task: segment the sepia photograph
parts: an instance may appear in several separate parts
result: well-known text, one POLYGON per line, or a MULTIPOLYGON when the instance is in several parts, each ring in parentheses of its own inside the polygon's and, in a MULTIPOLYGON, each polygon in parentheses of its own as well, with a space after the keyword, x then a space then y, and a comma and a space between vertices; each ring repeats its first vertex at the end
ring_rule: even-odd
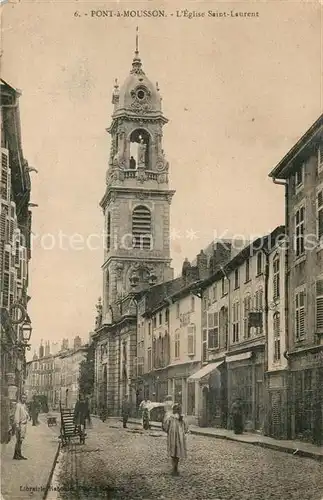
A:
POLYGON ((0 216, 1 500, 323 500, 323 134, 322 55, 323 5, 322 1, 228 0, 115 0, 1 0, 1 133, 0 216))

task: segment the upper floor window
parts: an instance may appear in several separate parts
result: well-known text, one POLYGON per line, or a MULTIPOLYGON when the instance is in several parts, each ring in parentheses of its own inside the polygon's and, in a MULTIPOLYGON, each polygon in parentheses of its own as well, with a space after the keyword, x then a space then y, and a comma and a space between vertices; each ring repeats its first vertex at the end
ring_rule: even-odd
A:
POLYGON ((149 373, 152 369, 152 350, 150 346, 147 350, 147 355, 148 367, 148 371, 149 373))
POLYGON ((159 327, 162 323, 162 313, 159 313, 159 327))
MULTIPOLYGON (((263 313, 263 290, 264 289, 260 288, 256 291, 255 296, 255 308, 257 312, 259 312, 263 313)), ((261 326, 257 326, 256 328, 256 332, 257 334, 261 334, 263 331, 263 325, 261 326)))
POLYGON ((273 264, 273 296, 274 300, 275 300, 279 299, 280 295, 280 260, 278 255, 274 257, 273 264))
POLYGON ((305 299, 306 295, 305 293, 305 289, 296 292, 295 295, 295 330, 296 340, 300 340, 304 338, 305 336, 305 299))
POLYGON ((202 331, 202 362, 206 362, 208 357, 207 353, 208 335, 207 328, 204 328, 202 331))
POLYGON ((157 323, 156 316, 154 316, 153 319, 153 328, 155 329, 157 327, 157 323))
POLYGON ((107 217, 107 250, 109 251, 111 247, 111 214, 112 213, 108 212, 107 217))
POLYGON ((138 206, 133 210, 132 217, 132 227, 133 247, 139 249, 150 250, 152 241, 151 222, 151 212, 147 207, 143 206, 138 206))
POLYGON ((229 282, 228 278, 224 277, 223 277, 221 281, 221 288, 222 296, 226 295, 228 292, 229 286, 229 282))
POLYGON ((232 307, 232 325, 233 329, 232 332, 233 334, 232 339, 233 343, 238 342, 239 340, 239 333, 240 313, 240 304, 239 302, 235 302, 232 307))
POLYGON ((219 316, 218 312, 213 312, 215 313, 209 313, 208 316, 208 349, 214 349, 219 347, 219 316))
POLYGON ((281 313, 277 312, 273 315, 273 323, 274 343, 274 361, 276 362, 280 361, 281 355, 280 334, 280 314, 281 313))
POLYGON ((323 330, 323 279, 319 279, 316 283, 316 330, 320 332, 323 330))
POLYGON ((295 173, 295 190, 297 191, 303 187, 304 181, 304 165, 301 165, 297 170, 295 173))
POLYGON ((165 323, 168 323, 169 321, 169 309, 166 309, 165 314, 165 323))
POLYGON ((192 325, 188 325, 187 335, 187 343, 188 341, 187 347, 188 351, 188 355, 195 355, 195 340, 196 334, 195 336, 196 328, 194 324, 190 324, 192 325))
POLYGON ((236 269, 234 273, 234 284, 235 290, 237 287, 238 289, 240 284, 239 281, 239 269, 236 269))
POLYGON ((174 343, 174 356, 177 360, 180 356, 180 330, 176 330, 175 332, 174 343))
POLYGON ((248 282, 250 279, 250 261, 248 258, 245 263, 245 282, 248 282))
POLYGON ((179 319, 180 317, 180 305, 179 301, 176 305, 176 318, 179 319))
POLYGON ((304 206, 302 206, 296 211, 295 216, 295 247, 296 257, 298 257, 304 254, 305 250, 304 240, 305 226, 305 210, 304 206))
POLYGON ((258 275, 262 274, 263 270, 263 255, 260 251, 257 255, 257 275, 258 275))
POLYGON ((150 337, 151 333, 151 323, 149 320, 148 325, 148 334, 150 337))
POLYGON ((212 302, 216 302, 217 300, 217 284, 215 284, 217 283, 213 284, 212 289, 212 302))
POLYGON ((249 314, 251 311, 251 297, 249 294, 244 297, 244 301, 243 305, 244 307, 243 316, 244 336, 244 338, 248 338, 250 337, 249 318, 249 314))
POLYGON ((195 298, 193 295, 191 298, 191 312, 194 312, 195 310, 195 298))
POLYGON ((316 202, 317 204, 317 236, 319 240, 320 240, 323 235, 323 188, 320 188, 317 192, 316 202))
POLYGON ((323 145, 320 145, 318 149, 318 171, 319 171, 323 170, 323 145))

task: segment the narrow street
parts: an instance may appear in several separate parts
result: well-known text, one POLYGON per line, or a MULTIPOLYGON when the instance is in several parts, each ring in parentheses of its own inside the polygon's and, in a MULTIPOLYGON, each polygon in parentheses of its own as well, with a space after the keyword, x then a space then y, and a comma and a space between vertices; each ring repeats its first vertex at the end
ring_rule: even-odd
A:
POLYGON ((50 492, 47 499, 67 500, 81 498, 131 499, 198 500, 265 500, 269 499, 286 500, 321 500, 323 495, 323 482, 322 465, 314 460, 292 456, 284 453, 245 444, 191 435, 188 436, 188 459, 180 464, 180 477, 173 477, 170 473, 170 464, 166 452, 166 435, 158 430, 144 431, 137 425, 130 424, 128 429, 124 430, 120 421, 115 420, 103 423, 94 418, 93 429, 89 430, 86 445, 80 446, 77 442, 62 450, 54 476, 52 490, 60 487, 60 493, 50 492))

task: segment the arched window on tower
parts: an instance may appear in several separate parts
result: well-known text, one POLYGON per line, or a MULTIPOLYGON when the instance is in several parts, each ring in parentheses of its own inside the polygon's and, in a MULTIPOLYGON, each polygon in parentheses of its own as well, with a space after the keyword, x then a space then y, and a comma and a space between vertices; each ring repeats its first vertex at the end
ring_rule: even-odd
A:
POLYGON ((111 247, 111 214, 112 213, 108 212, 107 219, 107 251, 109 251, 111 247))
POLYGON ((109 298, 110 292, 110 283, 109 276, 109 272, 107 269, 105 279, 105 290, 106 304, 109 305, 109 301, 110 297, 109 298))
POLYGON ((133 169, 138 167, 138 166, 142 165, 146 168, 149 168, 150 164, 150 146, 151 142, 149 133, 143 129, 135 129, 130 136, 130 149, 129 168, 133 169))
POLYGON ((133 247, 139 249, 150 250, 152 247, 151 221, 151 212, 147 207, 143 206, 138 206, 133 210, 132 219, 132 229, 133 243, 133 247))

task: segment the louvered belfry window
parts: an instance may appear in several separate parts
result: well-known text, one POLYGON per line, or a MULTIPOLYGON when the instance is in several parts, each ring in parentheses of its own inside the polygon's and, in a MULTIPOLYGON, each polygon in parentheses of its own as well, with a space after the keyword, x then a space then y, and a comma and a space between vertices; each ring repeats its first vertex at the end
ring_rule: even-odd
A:
POLYGON ((151 249, 152 244, 151 225, 151 215, 150 211, 147 207, 143 206, 138 206, 133 210, 132 219, 133 248, 148 250, 151 249))
POLYGON ((322 280, 318 280, 316 284, 316 329, 319 330, 323 330, 323 278, 322 280))

